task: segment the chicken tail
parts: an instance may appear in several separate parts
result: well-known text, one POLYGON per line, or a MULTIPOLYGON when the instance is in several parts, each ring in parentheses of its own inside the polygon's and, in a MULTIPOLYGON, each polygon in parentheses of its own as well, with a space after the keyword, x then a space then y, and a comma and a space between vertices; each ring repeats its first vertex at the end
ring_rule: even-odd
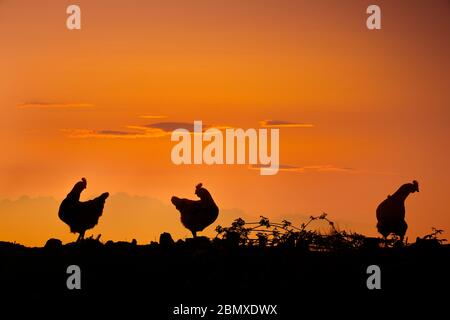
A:
POLYGON ((177 210, 181 213, 181 209, 182 211, 184 207, 185 209, 186 199, 182 199, 175 196, 174 195, 171 199, 172 204, 173 203, 177 210))
POLYGON ((171 201, 176 207, 178 203, 179 204, 181 199, 175 196, 174 195, 171 199, 171 201))
POLYGON ((109 196, 109 193, 107 192, 104 193, 99 196, 100 200, 101 198, 104 202, 109 196))

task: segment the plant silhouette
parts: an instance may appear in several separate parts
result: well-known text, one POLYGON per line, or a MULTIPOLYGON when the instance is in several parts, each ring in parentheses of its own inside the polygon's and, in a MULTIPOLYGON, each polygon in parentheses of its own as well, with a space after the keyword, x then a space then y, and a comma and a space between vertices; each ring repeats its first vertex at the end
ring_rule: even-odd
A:
POLYGON ((261 216, 259 222, 246 222, 240 218, 235 220, 230 227, 217 226, 216 230, 217 234, 215 238, 232 241, 239 245, 250 246, 257 245, 261 247, 274 246, 272 247, 285 246, 302 248, 308 250, 329 251, 337 249, 352 249, 361 247, 364 244, 365 236, 355 233, 350 233, 338 230, 333 221, 329 220, 325 212, 318 216, 311 216, 308 222, 300 224, 300 227, 293 226, 291 222, 284 220, 280 223, 276 222, 270 222, 268 218, 261 216), (308 230, 307 227, 314 221, 319 220, 327 222, 330 227, 330 232, 327 234, 322 234, 315 230, 308 230))

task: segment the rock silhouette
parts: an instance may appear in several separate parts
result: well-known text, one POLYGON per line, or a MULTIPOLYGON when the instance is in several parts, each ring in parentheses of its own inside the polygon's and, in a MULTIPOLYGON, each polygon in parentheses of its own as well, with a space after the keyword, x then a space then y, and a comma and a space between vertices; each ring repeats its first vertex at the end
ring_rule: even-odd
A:
POLYGON ((109 193, 105 192, 96 198, 85 202, 81 202, 80 199, 81 192, 87 187, 87 180, 83 178, 78 182, 76 183, 71 191, 61 203, 58 214, 59 218, 69 226, 72 233, 79 233, 78 241, 85 238, 84 237, 86 230, 91 229, 97 225, 99 219, 102 214, 105 202, 109 195, 109 193))
POLYGON ((196 233, 203 230, 214 222, 217 218, 219 213, 219 209, 208 190, 203 187, 201 183, 196 186, 195 193, 201 200, 193 200, 181 198, 174 196, 171 198, 171 202, 175 205, 176 209, 181 213, 181 222, 186 228, 192 232, 194 238, 197 236, 196 233))
POLYGON ((419 192, 419 187, 418 183, 415 179, 412 183, 407 183, 401 186, 394 194, 390 195, 377 207, 376 216, 378 221, 377 226, 378 232, 383 235, 386 239, 391 233, 399 236, 402 242, 408 227, 405 218, 405 207, 404 202, 410 193, 419 192))

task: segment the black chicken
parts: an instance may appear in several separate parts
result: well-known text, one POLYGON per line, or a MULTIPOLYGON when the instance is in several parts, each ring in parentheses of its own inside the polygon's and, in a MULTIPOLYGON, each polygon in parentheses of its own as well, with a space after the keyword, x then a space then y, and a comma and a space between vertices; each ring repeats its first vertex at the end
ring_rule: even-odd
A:
POLYGON ((181 222, 186 228, 192 232, 194 238, 196 237, 196 233, 203 230, 214 222, 217 218, 219 213, 219 209, 208 190, 202 187, 201 183, 196 186, 195 194, 201 199, 197 200, 182 199, 174 196, 171 198, 171 202, 175 205, 176 209, 181 213, 181 222))
POLYGON ((109 195, 109 193, 105 192, 96 198, 85 202, 80 202, 80 194, 87 186, 87 182, 85 178, 75 184, 72 190, 61 203, 58 214, 59 218, 69 226, 72 233, 79 233, 78 241, 84 238, 85 231, 96 226, 100 217, 102 214, 105 202, 109 195))
POLYGON ((389 196, 377 207, 376 216, 378 221, 377 226, 378 231, 385 238, 392 233, 400 236, 400 240, 403 241, 404 236, 408 227, 405 218, 405 207, 404 202, 410 193, 419 192, 419 187, 418 182, 414 180, 412 183, 407 183, 401 186, 394 194, 389 196))

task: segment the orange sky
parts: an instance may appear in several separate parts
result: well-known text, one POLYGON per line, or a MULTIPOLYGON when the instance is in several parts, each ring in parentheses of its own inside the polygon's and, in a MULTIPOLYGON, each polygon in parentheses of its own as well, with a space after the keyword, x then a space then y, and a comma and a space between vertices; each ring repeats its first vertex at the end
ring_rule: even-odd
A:
MULTIPOLYGON (((450 220, 447 209, 449 148, 449 55, 450 7, 448 1, 375 1, 382 8, 382 31, 368 31, 365 25, 367 1, 180 1, 77 1, 82 11, 82 31, 66 30, 66 8, 72 1, 22 1, 2 0, 0 8, 0 172, 0 239, 41 246, 51 235, 69 241, 76 238, 57 217, 58 204, 82 176, 89 179, 85 199, 105 191, 112 193, 98 227, 90 233, 102 233, 102 238, 118 240, 137 238, 140 243, 155 240, 160 232, 169 231, 181 238, 190 234, 180 226, 178 213, 168 201, 172 195, 194 198, 194 186, 202 181, 224 212, 217 223, 227 223, 240 214, 250 219, 261 214, 279 220, 287 217, 295 221, 325 211, 344 228, 376 236, 375 207, 403 183, 418 179, 422 190, 407 200, 408 235, 411 240, 428 232, 432 226, 450 231, 450 220), (261 120, 275 120, 314 125, 306 128, 280 128, 280 156, 282 165, 295 166, 297 170, 281 171, 275 176, 262 176, 245 166, 174 166, 170 160, 171 136, 143 137, 135 127, 164 122, 190 123, 199 119, 208 125, 258 128, 261 120), (121 135, 97 134, 103 131, 121 131, 121 135), (158 119, 142 116, 165 116, 158 119)), ((213 235, 211 226, 206 234, 213 235)))

